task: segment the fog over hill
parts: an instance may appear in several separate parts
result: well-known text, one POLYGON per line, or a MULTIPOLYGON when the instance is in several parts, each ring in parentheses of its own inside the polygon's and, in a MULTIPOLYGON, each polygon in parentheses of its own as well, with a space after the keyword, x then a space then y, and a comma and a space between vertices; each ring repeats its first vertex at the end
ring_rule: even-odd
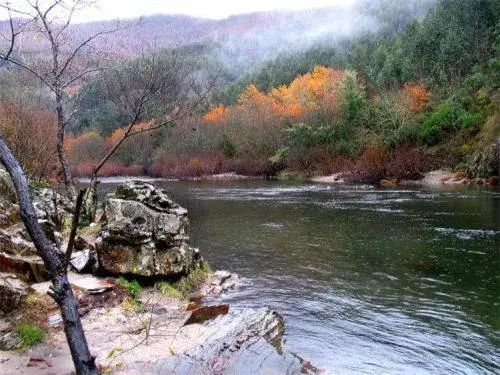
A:
MULTIPOLYGON (((203 43, 211 47, 213 55, 227 67, 230 73, 236 76, 251 70, 265 60, 272 59, 280 54, 294 52, 306 49, 317 43, 333 43, 365 33, 376 32, 388 22, 405 23, 412 17, 425 14, 432 0, 406 2, 385 0, 371 1, 362 0, 354 5, 337 6, 304 10, 260 12, 248 14, 234 15, 222 20, 195 18, 183 15, 156 15, 134 20, 122 20, 121 24, 131 24, 128 28, 108 35, 99 39, 97 47, 115 53, 117 57, 130 57, 139 53, 165 46, 176 46, 195 43, 203 43), (381 19, 379 10, 386 6, 399 7, 398 19, 390 20, 381 19)), ((77 24, 72 26, 75 43, 100 30, 112 29, 117 21, 102 21, 77 24)), ((32 36, 25 35, 22 44, 24 49, 31 50, 44 47, 44 42, 32 36)), ((6 22, 2 22, 0 29, 8 26, 6 22)))

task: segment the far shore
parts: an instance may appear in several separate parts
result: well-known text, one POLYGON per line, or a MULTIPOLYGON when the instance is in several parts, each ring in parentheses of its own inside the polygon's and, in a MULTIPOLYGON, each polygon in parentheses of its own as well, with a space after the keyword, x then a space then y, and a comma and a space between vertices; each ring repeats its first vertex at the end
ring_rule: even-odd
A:
MULTIPOLYGON (((178 181, 214 181, 225 182, 241 180, 262 180, 266 179, 279 180, 310 181, 309 182, 329 184, 350 183, 371 183, 386 187, 395 186, 427 186, 450 185, 479 185, 498 186, 498 177, 494 176, 487 179, 476 178, 471 180, 463 171, 453 172, 449 170, 436 170, 427 173, 420 179, 416 180, 383 178, 378 181, 364 181, 356 178, 355 174, 348 172, 340 172, 328 175, 307 176, 302 174, 286 173, 271 178, 264 176, 252 176, 242 175, 232 172, 219 174, 196 176, 164 177, 138 176, 112 176, 99 178, 100 183, 109 184, 114 184, 121 183, 128 180, 135 180, 147 182, 178 181)), ((83 177, 79 177, 74 179, 79 183, 88 183, 91 178, 83 177)))

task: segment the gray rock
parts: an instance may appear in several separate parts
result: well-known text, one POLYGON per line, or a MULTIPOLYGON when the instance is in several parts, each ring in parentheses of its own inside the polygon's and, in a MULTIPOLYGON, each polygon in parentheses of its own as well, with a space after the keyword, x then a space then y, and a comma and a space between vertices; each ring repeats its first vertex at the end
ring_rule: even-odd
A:
MULTIPOLYGON (((276 312, 262 307, 262 309, 247 309, 231 314, 222 315, 204 324, 200 330, 200 334, 207 337, 206 341, 201 345, 182 354, 169 357, 148 363, 138 362, 125 365, 124 372, 136 371, 140 373, 153 374, 247 374, 317 374, 318 370, 297 356, 284 350, 281 346, 284 329, 283 318, 276 312)), ((183 329, 179 334, 183 335, 183 329)))
POLYGON ((22 305, 24 301, 28 294, 28 285, 17 277, 16 275, 1 272, 0 275, 0 302, 1 300, 0 309, 0 313, 9 313, 13 311, 22 305))
POLYGON ((96 271, 97 265, 97 259, 95 253, 89 249, 84 250, 75 252, 72 253, 70 261, 71 266, 79 273, 91 273, 96 271))
POLYGON ((24 234, 25 229, 23 225, 15 225, 10 227, 6 230, 0 230, 0 252, 8 254, 24 256, 28 255, 29 256, 36 255, 36 249, 33 243, 29 240, 29 236, 24 234), (25 238, 28 237, 28 240, 25 238))
POLYGON ((23 343, 22 339, 18 333, 14 331, 9 331, 5 332, 0 332, 0 351, 7 351, 19 349, 22 347, 23 343))
MULTIPOLYGON (((46 280, 43 263, 40 257, 38 257, 36 249, 20 217, 19 207, 16 203, 15 195, 10 191, 10 179, 4 170, 0 170, 0 189, 5 196, 0 196, 0 251, 0 272, 10 272, 32 281, 40 282, 46 280)), ((39 189, 32 193, 33 201, 39 223, 48 239, 56 245, 57 249, 61 249, 62 236, 59 231, 63 223, 72 217, 73 205, 68 199, 50 189, 39 189)))
POLYGON ((52 315, 47 318, 47 322, 49 326, 54 327, 60 326, 63 322, 62 316, 59 314, 56 314, 52 315))
POLYGON ((40 257, 35 255, 31 256, 9 255, 11 254, 0 253, 0 272, 11 273, 30 281, 41 282, 47 280, 44 263, 40 257))
POLYGON ((175 203, 163 192, 150 184, 142 182, 130 182, 118 186, 114 195, 106 200, 104 217, 106 223, 101 234, 102 239, 96 242, 97 253, 100 267, 106 272, 117 274, 136 274, 144 276, 160 276, 175 277, 189 273, 202 261, 198 251, 188 245, 186 232, 188 224, 187 211, 175 203))
POLYGON ((66 220, 71 219, 74 208, 72 201, 51 189, 45 188, 33 190, 33 201, 39 220, 48 220, 57 226, 61 224, 66 220))
POLYGON ((238 281, 238 275, 234 273, 227 271, 220 270, 213 273, 214 274, 207 278, 207 280, 201 285, 197 294, 200 296, 216 296, 226 292, 234 287, 238 281))

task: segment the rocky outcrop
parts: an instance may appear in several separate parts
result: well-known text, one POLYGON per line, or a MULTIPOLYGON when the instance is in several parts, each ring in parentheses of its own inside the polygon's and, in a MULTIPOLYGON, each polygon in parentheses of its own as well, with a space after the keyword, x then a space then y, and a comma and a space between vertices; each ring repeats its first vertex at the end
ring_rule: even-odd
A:
MULTIPOLYGON (((37 252, 35 247, 21 219, 14 189, 10 177, 6 171, 0 168, 0 272, 11 272, 29 281, 46 281, 43 263, 37 252)), ((71 201, 52 190, 44 188, 32 191, 33 202, 39 222, 48 239, 55 243, 59 249, 62 242, 61 228, 71 219, 74 207, 71 201)))
POLYGON ((202 262, 198 250, 189 246, 186 232, 188 224, 187 210, 174 203, 164 192, 145 182, 134 181, 123 184, 117 187, 115 193, 106 200, 104 217, 105 221, 101 235, 101 239, 97 242, 97 252, 100 266, 103 271, 113 274, 134 274, 144 276, 157 276, 176 277, 187 274, 202 262))
POLYGON ((157 360, 127 363, 123 368, 123 372, 136 371, 147 374, 159 373, 170 374, 313 374, 320 372, 301 358, 282 349, 282 341, 284 329, 283 318, 276 312, 265 308, 260 309, 247 309, 223 315, 202 325, 197 324, 184 326, 179 332, 178 337, 183 338, 172 342, 172 352, 181 354, 161 358, 157 360), (182 352, 183 340, 187 339, 199 344, 182 352))

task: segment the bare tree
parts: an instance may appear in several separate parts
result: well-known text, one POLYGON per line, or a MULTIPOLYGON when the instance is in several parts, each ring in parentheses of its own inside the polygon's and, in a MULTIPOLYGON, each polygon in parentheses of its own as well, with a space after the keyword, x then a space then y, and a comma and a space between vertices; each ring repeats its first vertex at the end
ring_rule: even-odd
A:
POLYGON ((98 374, 93 358, 90 353, 78 311, 78 304, 67 277, 67 266, 70 259, 83 197, 83 190, 78 196, 72 226, 70 239, 65 255, 60 255, 55 245, 48 240, 39 224, 29 191, 27 180, 19 163, 6 144, 2 136, 0 136, 0 161, 5 167, 11 176, 17 195, 22 219, 38 252, 44 263, 52 284, 49 294, 53 297, 60 309, 64 324, 64 329, 77 374, 98 374))
POLYGON ((210 68, 210 64, 193 59, 177 49, 164 49, 164 50, 143 54, 137 58, 119 65, 113 69, 105 72, 98 79, 101 91, 105 93, 106 99, 112 102, 116 108, 127 116, 128 122, 121 137, 117 141, 94 167, 92 172, 90 184, 85 200, 84 217, 91 222, 94 218, 97 205, 97 193, 98 173, 105 164, 116 152, 123 143, 131 137, 148 132, 161 129, 174 124, 178 120, 195 114, 206 102, 218 81, 221 69, 217 67, 210 68))
POLYGON ((73 114, 68 114, 67 96, 66 91, 87 75, 100 71, 105 61, 102 54, 97 53, 97 47, 95 43, 99 37, 115 32, 123 28, 117 23, 113 28, 99 31, 84 37, 79 36, 70 27, 74 14, 85 8, 94 4, 96 0, 51 0, 47 1, 31 0, 18 0, 14 5, 7 0, 0 0, 0 8, 7 12, 9 17, 7 31, 0 34, 0 59, 10 63, 29 72, 42 82, 54 95, 58 126, 57 139, 57 153, 62 172, 65 185, 72 198, 76 199, 76 193, 69 164, 64 147, 64 141, 66 128, 73 114), (22 49, 23 44, 27 45, 26 51, 22 49))

